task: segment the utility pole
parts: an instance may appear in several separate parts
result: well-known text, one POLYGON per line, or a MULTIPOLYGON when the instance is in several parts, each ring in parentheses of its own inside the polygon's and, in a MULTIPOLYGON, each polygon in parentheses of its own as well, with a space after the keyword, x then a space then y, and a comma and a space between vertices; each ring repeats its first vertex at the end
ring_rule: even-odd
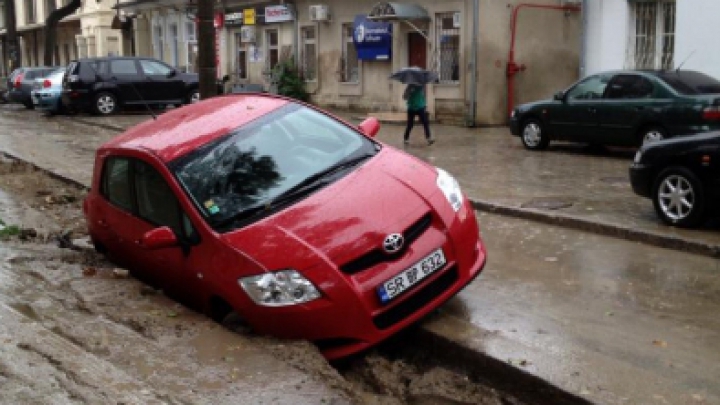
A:
POLYGON ((198 0, 197 4, 198 10, 197 14, 198 22, 198 58, 199 88, 201 99, 206 99, 217 95, 216 76, 217 72, 216 67, 215 43, 216 37, 214 23, 214 7, 213 0, 198 0))
POLYGON ((15 8, 15 0, 5 0, 5 22, 7 43, 7 51, 9 67, 8 73, 21 66, 22 62, 21 57, 21 51, 17 34, 15 8))

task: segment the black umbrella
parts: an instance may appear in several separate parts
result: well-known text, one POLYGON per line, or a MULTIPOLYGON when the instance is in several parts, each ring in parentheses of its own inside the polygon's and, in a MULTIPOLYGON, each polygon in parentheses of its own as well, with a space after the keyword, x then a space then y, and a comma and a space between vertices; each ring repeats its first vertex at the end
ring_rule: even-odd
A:
POLYGON ((399 81, 405 84, 424 85, 429 83, 438 81, 438 74, 418 67, 412 66, 414 67, 409 67, 403 68, 391 74, 390 79, 399 81))

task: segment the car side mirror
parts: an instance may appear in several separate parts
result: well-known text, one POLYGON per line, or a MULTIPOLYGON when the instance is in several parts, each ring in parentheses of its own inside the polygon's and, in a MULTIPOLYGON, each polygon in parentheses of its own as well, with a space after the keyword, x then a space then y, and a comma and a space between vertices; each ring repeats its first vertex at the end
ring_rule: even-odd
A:
POLYGON ((228 75, 224 75, 222 78, 222 82, 225 83, 229 81, 230 80, 230 76, 228 75))
POLYGON ((554 100, 563 101, 564 103, 565 99, 565 93, 564 91, 560 91, 554 94, 554 100))
POLYGON ((380 123, 378 119, 374 117, 369 117, 362 122, 358 127, 361 132, 367 136, 371 138, 375 137, 378 132, 380 128, 380 123))
POLYGON ((144 248, 149 250, 153 250, 178 246, 179 245, 178 240, 174 232, 169 227, 165 226, 149 231, 143 235, 140 241, 140 245, 144 248))
POLYGON ((177 75, 177 70, 174 70, 174 69, 170 71, 167 75, 168 78, 171 78, 177 75))

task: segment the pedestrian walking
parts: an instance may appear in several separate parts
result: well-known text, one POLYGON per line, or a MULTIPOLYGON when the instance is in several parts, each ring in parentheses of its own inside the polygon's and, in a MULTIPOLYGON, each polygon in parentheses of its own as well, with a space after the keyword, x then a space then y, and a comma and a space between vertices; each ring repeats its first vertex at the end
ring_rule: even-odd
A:
POLYGON ((408 145, 410 133, 414 126, 415 116, 419 117, 424 129, 426 138, 428 145, 432 145, 435 141, 430 132, 428 114, 427 115, 426 105, 425 86, 416 84, 408 84, 403 96, 407 104, 407 120, 406 129, 404 135, 404 145, 408 145))

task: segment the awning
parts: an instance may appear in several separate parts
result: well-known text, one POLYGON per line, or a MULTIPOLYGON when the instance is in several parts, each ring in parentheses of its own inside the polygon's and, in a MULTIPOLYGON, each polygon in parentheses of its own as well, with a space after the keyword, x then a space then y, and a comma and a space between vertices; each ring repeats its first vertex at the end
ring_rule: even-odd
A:
POLYGON ((426 9, 419 5, 415 4, 409 4, 394 2, 381 2, 374 5, 367 19, 374 21, 387 21, 410 20, 430 20, 430 16, 426 9))

